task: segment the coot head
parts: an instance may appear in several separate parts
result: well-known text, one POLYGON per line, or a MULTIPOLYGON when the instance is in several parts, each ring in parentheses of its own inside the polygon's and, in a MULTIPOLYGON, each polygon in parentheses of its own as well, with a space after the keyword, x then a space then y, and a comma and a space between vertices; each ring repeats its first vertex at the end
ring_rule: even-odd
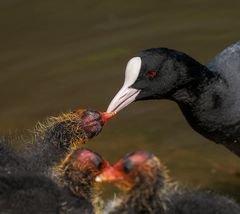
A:
POLYGON ((58 171, 60 179, 71 189, 74 194, 83 196, 87 196, 91 197, 92 192, 95 192, 94 187, 98 186, 95 180, 95 178, 107 168, 111 165, 98 154, 88 149, 82 148, 75 150, 66 157, 63 161, 58 167, 58 171))
POLYGON ((164 183, 166 170, 164 165, 162 165, 158 158, 151 153, 143 151, 137 151, 139 152, 130 153, 118 161, 111 167, 109 167, 103 171, 103 173, 99 175, 96 179, 96 181, 101 182, 108 182, 112 183, 119 188, 125 191, 130 191, 134 189, 138 189, 146 183, 153 185, 155 182, 155 180, 160 180, 161 183, 164 183))
POLYGON ((43 136, 44 140, 49 143, 57 144, 59 148, 69 149, 73 145, 79 145, 87 142, 87 140, 92 138, 98 135, 102 131, 103 127, 108 119, 109 119, 116 114, 111 112, 110 113, 95 111, 87 109, 79 109, 79 110, 63 114, 56 117, 51 117, 44 123, 39 123, 36 129, 38 135, 43 136))
POLYGON ((196 75, 199 75, 198 70, 203 68, 203 66, 190 57, 183 53, 173 50, 165 48, 154 48, 152 49, 148 49, 143 51, 138 55, 129 61, 126 67, 125 76, 125 80, 123 86, 113 99, 110 104, 107 111, 110 112, 114 111, 117 112, 124 108, 128 105, 134 101, 152 99, 157 99, 168 98, 179 89, 183 87, 196 77, 196 75))
POLYGON ((109 112, 111 113, 104 112, 94 111, 86 109, 86 110, 81 109, 76 112, 80 115, 80 119, 82 122, 82 126, 87 138, 92 138, 98 135, 101 131, 107 120, 114 116, 116 114, 113 112, 109 112))

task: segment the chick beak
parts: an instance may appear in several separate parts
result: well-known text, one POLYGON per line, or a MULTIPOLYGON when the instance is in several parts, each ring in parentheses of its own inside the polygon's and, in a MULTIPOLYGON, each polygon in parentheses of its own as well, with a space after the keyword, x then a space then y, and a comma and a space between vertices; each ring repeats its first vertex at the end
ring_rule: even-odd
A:
POLYGON ((116 115, 116 112, 108 112, 110 113, 106 112, 99 112, 102 118, 103 124, 104 124, 110 119, 116 115))
POLYGON ((120 173, 115 169, 111 166, 110 166, 106 168, 101 174, 96 177, 95 181, 99 183, 107 182, 109 183, 113 183, 118 181, 123 180, 123 178, 121 174, 122 173, 120 173))

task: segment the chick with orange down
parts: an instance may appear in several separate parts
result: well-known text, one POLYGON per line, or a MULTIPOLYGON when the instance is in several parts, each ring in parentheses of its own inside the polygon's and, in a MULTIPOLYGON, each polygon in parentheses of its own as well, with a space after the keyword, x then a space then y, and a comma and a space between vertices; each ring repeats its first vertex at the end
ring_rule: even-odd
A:
POLYGON ((97 182, 109 182, 126 192, 126 194, 114 202, 112 202, 106 206, 105 213, 116 214, 120 213, 123 214, 137 214, 141 213, 148 214, 227 214, 240 214, 240 207, 234 200, 211 192, 198 190, 197 189, 191 190, 184 188, 182 188, 178 185, 170 180, 167 169, 156 156, 149 152, 141 151, 132 153, 128 154, 118 161, 111 167, 103 171, 96 179, 97 182))
POLYGON ((56 117, 49 117, 46 121, 42 123, 38 123, 35 129, 33 143, 29 143, 24 150, 23 155, 28 163, 33 163, 30 166, 31 170, 35 169, 45 171, 50 167, 54 165, 63 159, 70 152, 84 144, 90 139, 98 135, 102 130, 107 121, 115 115, 115 113, 109 113, 89 110, 87 109, 79 109, 79 110, 63 114, 56 117))
POLYGON ((94 214, 99 209, 95 201, 99 201, 99 186, 94 179, 105 169, 110 166, 108 162, 103 159, 100 155, 88 149, 81 148, 73 151, 64 159, 60 165, 56 167, 55 173, 52 178, 40 173, 31 173, 28 171, 19 171, 18 173, 6 174, 0 173, 0 213, 23 214, 28 214, 32 213, 39 214, 47 213, 56 214, 74 214, 78 213, 85 214, 94 214))
MULTIPOLYGON (((66 188, 70 195, 74 196, 77 198, 74 203, 74 208, 75 214, 77 210, 80 214, 89 214, 94 213, 100 210, 99 204, 100 198, 100 185, 96 181, 96 177, 102 173, 105 170, 110 167, 109 162, 105 160, 97 153, 89 149, 84 148, 80 148, 71 152, 56 168, 54 176, 55 180, 59 183, 61 187, 66 188)), ((73 201, 69 201, 66 203, 73 203, 73 201)))
POLYGON ((32 143, 23 148, 23 151, 17 151, 10 147, 7 139, 1 139, 0 144, 0 153, 1 157, 0 166, 0 190, 2 190, 0 194, 0 212, 13 213, 45 213, 46 210, 52 210, 49 213, 61 213, 75 214, 76 213, 95 213, 93 203, 97 195, 95 185, 95 178, 107 164, 99 155, 88 150, 84 149, 79 149, 79 146, 100 133, 107 120, 112 117, 115 113, 107 113, 88 110, 79 110, 77 111, 50 118, 44 123, 37 126, 34 139, 32 143), (44 196, 53 198, 54 203, 49 204, 44 196), (40 202, 47 204, 43 207, 40 202))

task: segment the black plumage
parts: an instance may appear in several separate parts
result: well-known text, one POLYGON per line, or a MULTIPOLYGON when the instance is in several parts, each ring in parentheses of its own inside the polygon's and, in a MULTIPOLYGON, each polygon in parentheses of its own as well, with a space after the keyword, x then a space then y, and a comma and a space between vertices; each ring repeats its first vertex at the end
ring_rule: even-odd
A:
POLYGON ((61 200, 60 191, 56 185, 48 178, 44 176, 36 175, 31 175, 27 173, 19 173, 15 174, 7 175, 0 174, 0 213, 13 214, 28 214, 33 213, 37 214, 48 213, 59 213, 60 211, 61 200))
MULTIPOLYGON (((19 159, 11 153, 8 157, 5 158, 7 164, 0 162, 0 213, 7 214, 40 214, 44 213, 55 214, 75 214, 79 213, 84 214, 93 214, 98 207, 93 203, 97 201, 99 193, 95 180, 96 176, 100 174, 104 168, 108 166, 108 162, 104 161, 101 156, 87 149, 78 149, 71 151, 64 160, 54 167, 51 175, 35 170, 29 171, 27 163, 20 162, 21 158, 19 159), (13 155, 13 159, 9 157, 13 155)), ((7 150, 5 149, 5 156, 7 150)))
POLYGON ((198 190, 196 189, 192 190, 180 187, 177 183, 171 181, 166 168, 155 155, 149 152, 139 151, 140 152, 130 153, 115 163, 112 168, 109 168, 103 171, 96 180, 101 181, 110 182, 126 192, 126 194, 114 202, 113 200, 104 213, 113 214, 182 214, 240 214, 240 207, 233 199, 210 192, 198 190))
POLYGON ((7 214, 22 214, 39 213, 60 214, 64 213, 69 214, 75 214, 79 213, 86 214, 90 214, 95 212, 93 201, 96 189, 94 185, 95 177, 100 173, 104 166, 104 160, 97 154, 85 149, 76 149, 82 144, 99 133, 109 116, 103 113, 87 110, 80 110, 49 119, 46 123, 38 125, 33 142, 25 145, 23 149, 15 149, 11 144, 17 144, 14 138, 2 137, 0 140, 0 213, 7 214), (81 154, 89 154, 83 160, 81 154), (94 163, 98 164, 102 167, 95 166, 94 163), (70 165, 70 169, 66 167, 70 165))
POLYGON ((51 117, 47 119, 44 123, 38 123, 35 129, 33 138, 33 142, 27 144, 23 149, 22 154, 28 163, 31 171, 37 169, 39 173, 39 171, 43 171, 47 172, 53 166, 64 158, 72 150, 79 147, 84 144, 90 139, 94 137, 100 133, 104 125, 102 114, 100 112, 82 109, 76 111, 63 114, 56 117, 51 117))
POLYGON ((0 174, 4 174, 4 175, 8 174, 9 175, 15 172, 24 171, 26 170, 27 163, 24 157, 20 154, 14 148, 11 144, 13 140, 9 137, 0 137, 0 174))
MULTIPOLYGON (((133 83, 123 86, 124 90, 118 94, 109 106, 108 111, 118 111, 130 103, 131 96, 137 94, 131 101, 154 99, 167 99, 175 101, 179 106, 190 125, 199 133, 209 139, 219 144, 222 144, 236 154, 240 155, 240 66, 240 41, 224 50, 219 54, 206 66, 198 62, 186 54, 178 51, 165 48, 157 48, 145 50, 135 57, 134 59, 126 69, 128 76, 132 76, 137 75, 133 83), (123 92, 128 91, 128 93, 123 92)), ((125 82, 128 77, 126 76, 125 82)))

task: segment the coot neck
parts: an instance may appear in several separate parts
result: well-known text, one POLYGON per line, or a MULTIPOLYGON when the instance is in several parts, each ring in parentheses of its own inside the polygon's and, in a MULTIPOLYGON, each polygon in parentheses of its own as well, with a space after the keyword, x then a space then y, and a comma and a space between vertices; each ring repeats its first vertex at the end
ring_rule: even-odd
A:
POLYGON ((84 198, 88 201, 91 202, 98 194, 98 190, 93 186, 92 181, 89 181, 86 179, 79 178, 80 181, 70 181, 70 184, 68 184, 73 193, 79 197, 84 198))
POLYGON ((151 177, 142 176, 138 185, 135 186, 128 194, 126 198, 122 201, 121 206, 117 209, 122 212, 118 212, 120 213, 136 213, 143 214, 147 213, 152 214, 164 214, 165 212, 166 205, 167 201, 167 196, 166 198, 165 190, 166 184, 165 179, 160 172, 158 169, 155 176, 150 178, 151 177))
POLYGON ((218 73, 210 70, 205 66, 200 64, 201 63, 196 62, 193 66, 186 63, 183 65, 187 67, 186 68, 183 72, 180 72, 179 76, 179 80, 184 79, 184 83, 179 85, 175 90, 167 95, 167 98, 176 102, 181 106, 185 106, 190 107, 194 104, 196 100, 200 98, 203 93, 211 95, 217 92, 213 89, 218 86, 220 81, 223 85, 224 84, 224 80, 222 76, 218 73), (211 90, 210 88, 211 85, 211 90))
MULTIPOLYGON (((56 130, 58 123, 57 123, 51 127, 43 128, 41 131, 37 130, 34 136, 33 143, 29 144, 26 148, 24 154, 27 160, 30 164, 31 170, 37 169, 39 171, 51 171, 51 167, 53 167, 56 163, 60 162, 73 147, 77 145, 87 141, 87 138, 83 132, 80 137, 76 138, 77 134, 69 132, 67 135, 65 130, 56 130)), ((78 133, 79 137, 81 135, 78 133)))
POLYGON ((81 170, 83 171, 78 171, 74 170, 71 166, 63 168, 59 165, 54 172, 54 177, 57 181, 59 183, 63 186, 69 188, 74 195, 80 198, 82 198, 89 202, 93 202, 93 201, 99 194, 99 190, 95 185, 95 183, 93 175, 87 171, 81 170))
POLYGON ((94 207, 91 201, 87 199, 84 197, 80 196, 76 196, 68 187, 64 187, 63 190, 64 193, 62 199, 63 202, 61 203, 62 205, 62 207, 61 207, 65 214, 66 210, 70 210, 73 209, 74 211, 72 212, 77 213, 85 213, 94 214, 95 212, 94 207))
POLYGON ((33 171, 37 170, 39 172, 47 172, 51 173, 51 167, 52 167, 58 162, 66 155, 67 149, 57 145, 55 141, 45 139, 38 136, 37 136, 35 140, 34 139, 35 142, 27 146, 24 153, 25 159, 29 162, 28 167, 29 165, 29 170, 33 171))
MULTIPOLYGON (((72 193, 73 194, 78 198, 88 204, 92 206, 92 209, 96 211, 97 210, 99 209, 99 205, 98 201, 99 195, 100 193, 98 188, 93 185, 93 181, 92 180, 79 178, 79 181, 69 181, 71 182, 67 184, 72 193)), ((95 213, 94 211, 93 213, 95 213)))

